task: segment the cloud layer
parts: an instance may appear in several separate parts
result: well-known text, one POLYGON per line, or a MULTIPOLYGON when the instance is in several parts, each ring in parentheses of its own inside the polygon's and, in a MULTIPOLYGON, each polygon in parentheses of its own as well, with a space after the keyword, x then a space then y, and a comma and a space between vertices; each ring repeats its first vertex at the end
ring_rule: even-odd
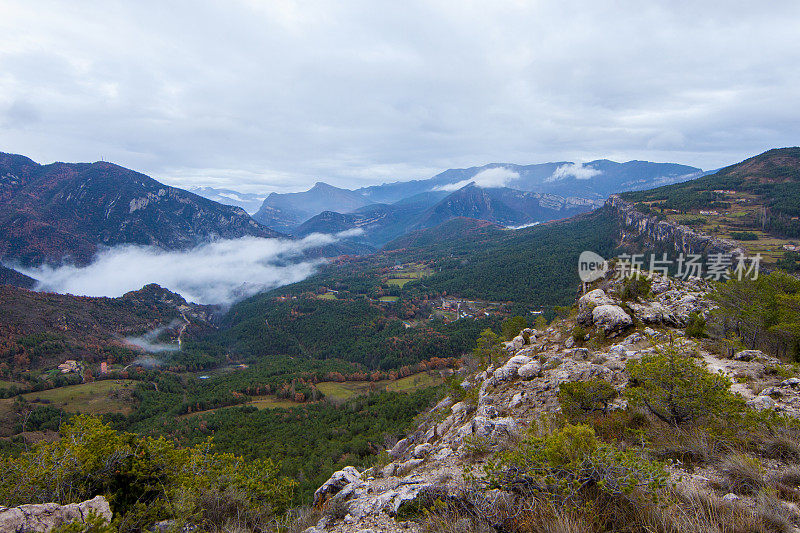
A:
POLYGON ((41 162, 111 160, 180 186, 207 185, 260 193, 306 189, 320 178, 342 187, 431 176, 446 168, 476 166, 491 162, 586 161, 596 159, 673 161, 713 169, 773 147, 797 144, 800 131, 800 56, 797 35, 800 1, 777 0, 768 4, 722 1, 583 2, 412 0, 406 2, 254 0, 171 2, 59 2, 48 0, 4 0, 0 20, 0 150, 26 154, 41 162))
POLYGON ((569 163, 559 166, 550 177, 545 180, 547 182, 559 181, 569 177, 573 177, 579 180, 586 180, 598 175, 602 174, 602 171, 588 166, 584 164, 569 163))
POLYGON ((313 274, 321 260, 305 260, 302 255, 306 250, 334 242, 348 233, 335 236, 314 234, 297 241, 249 237, 218 241, 184 251, 166 251, 154 248, 128 245, 115 247, 99 253, 95 261, 86 267, 65 266, 57 267, 45 266, 23 271, 40 281, 36 289, 80 295, 116 297, 150 283, 155 283, 179 293, 189 301, 205 304, 227 304, 264 290, 299 281, 313 274))
POLYGON ((518 173, 505 167, 494 167, 479 172, 471 178, 454 183, 435 187, 433 190, 446 191, 456 191, 471 183, 482 188, 493 188, 504 187, 520 177, 518 173))

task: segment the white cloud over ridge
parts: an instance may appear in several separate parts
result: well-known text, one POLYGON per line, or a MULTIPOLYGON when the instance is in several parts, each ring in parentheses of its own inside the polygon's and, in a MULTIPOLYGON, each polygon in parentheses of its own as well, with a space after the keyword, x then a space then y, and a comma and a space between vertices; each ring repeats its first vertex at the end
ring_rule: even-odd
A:
POLYGON ((438 191, 456 191, 471 183, 482 188, 491 188, 506 187, 510 182, 520 178, 518 173, 506 167, 493 167, 482 171, 471 178, 454 183, 434 187, 433 190, 438 191))
POLYGON ((602 174, 602 171, 583 164, 569 163, 560 166, 554 171, 552 175, 545 180, 545 182, 550 182, 559 181, 569 177, 573 177, 579 180, 586 180, 598 175, 602 174))
POLYGON ((167 251, 151 247, 131 245, 121 245, 101 251, 92 263, 84 267, 68 265, 56 267, 46 266, 22 270, 39 281, 36 289, 77 295, 118 297, 126 292, 139 289, 148 283, 156 283, 180 294, 189 301, 204 304, 228 304, 262 291, 302 280, 313 274, 323 260, 304 258, 303 251, 333 243, 342 238, 355 235, 356 231, 350 230, 336 235, 312 234, 301 240, 267 239, 252 237, 216 241, 187 250, 167 251))

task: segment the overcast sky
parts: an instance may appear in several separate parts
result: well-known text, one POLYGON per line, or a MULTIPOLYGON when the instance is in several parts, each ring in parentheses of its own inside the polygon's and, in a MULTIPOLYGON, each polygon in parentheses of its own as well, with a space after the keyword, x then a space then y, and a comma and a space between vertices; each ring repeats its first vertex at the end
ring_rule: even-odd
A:
POLYGON ((41 162, 111 160, 177 186, 208 185, 261 193, 304 189, 318 180, 349 187, 430 176, 444 169, 496 162, 528 163, 595 159, 672 161, 713 169, 774 147, 800 145, 800 1, 716 1, 597 2, 497 0, 413 1, 217 1, 80 1, 0 0, 0 151, 21 153, 41 162))

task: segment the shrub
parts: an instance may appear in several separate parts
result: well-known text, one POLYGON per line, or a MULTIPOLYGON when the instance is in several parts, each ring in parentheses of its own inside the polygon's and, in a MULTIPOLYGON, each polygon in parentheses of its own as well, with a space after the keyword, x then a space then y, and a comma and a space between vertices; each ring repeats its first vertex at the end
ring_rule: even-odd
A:
POLYGON ((684 225, 693 227, 698 226, 702 226, 708 224, 708 219, 703 217, 692 217, 684 220, 683 223, 684 225))
POLYGON ((655 416, 668 424, 677 425, 693 421, 700 417, 721 412, 742 401, 729 391, 730 380, 722 375, 712 373, 695 363, 690 356, 679 352, 673 343, 657 349, 656 353, 644 355, 640 360, 630 361, 627 366, 630 382, 626 394, 634 405, 643 405, 655 416))
POLYGON ((439 500, 429 509, 424 509, 424 516, 421 521, 420 528, 422 533, 494 533, 498 531, 486 521, 479 518, 474 513, 467 510, 464 505, 439 500))
POLYGON ((323 508, 323 516, 336 520, 344 519, 349 514, 348 502, 343 498, 336 498, 334 497, 326 502, 323 508))
POLYGON ((491 442, 488 438, 480 436, 468 436, 463 438, 462 455, 468 458, 480 458, 491 452, 491 442))
POLYGON ((652 283, 651 279, 644 275, 639 273, 637 273, 630 277, 626 278, 619 290, 620 297, 626 300, 638 300, 651 295, 652 283))
POLYGON ((61 428, 61 438, 54 442, 40 444, 16 457, 0 458, 0 501, 9 504, 56 502, 62 504, 86 500, 100 494, 107 495, 115 513, 115 524, 122 531, 138 530, 158 520, 175 519, 199 525, 223 523, 227 517, 235 517, 249 524, 259 523, 270 516, 284 511, 291 500, 295 482, 279 476, 277 468, 270 460, 245 461, 233 455, 213 453, 210 441, 192 448, 180 449, 171 441, 115 431, 95 417, 79 416, 61 428))
POLYGON ((519 335, 522 330, 528 327, 526 319, 521 316, 515 316, 502 322, 501 327, 502 336, 507 340, 510 340, 519 335))
POLYGON ((618 396, 617 392, 608 382, 598 379, 583 381, 565 382, 560 385, 558 396, 564 414, 570 417, 574 417, 594 412, 600 412, 605 413, 608 409, 608 404, 618 396))
POLYGON ((471 387, 467 388, 462 387, 461 385, 464 381, 463 377, 455 374, 445 378, 445 385, 449 395, 453 398, 454 402, 459 402, 463 401, 473 405, 477 405, 479 392, 479 388, 473 384, 471 387))
POLYGON ((565 318, 569 317, 572 312, 572 306, 560 306, 556 305, 553 309, 556 315, 560 318, 565 318))
POLYGON ((117 533, 117 528, 108 523, 105 518, 90 510, 85 521, 76 521, 56 527, 50 530, 50 533, 117 533))
POLYGON ((529 436, 514 450, 503 453, 485 467, 488 483, 493 487, 534 497, 550 495, 575 503, 583 491, 591 488, 611 496, 630 494, 636 487, 654 491, 665 486, 667 477, 661 464, 645 460, 637 452, 621 450, 600 441, 591 427, 584 425, 568 425, 545 437, 529 436))
POLYGON ((686 335, 693 338, 704 338, 708 336, 706 332, 706 320, 696 312, 692 312, 689 317, 689 320, 685 329, 686 335))
POLYGON ((579 325, 576 325, 572 331, 572 335, 573 339, 577 342, 583 341, 586 337, 587 333, 586 329, 579 325))
POLYGON ((767 458, 790 462, 795 462, 800 460, 800 443, 797 442, 796 439, 786 435, 779 435, 766 441, 763 445, 762 450, 762 455, 767 458))

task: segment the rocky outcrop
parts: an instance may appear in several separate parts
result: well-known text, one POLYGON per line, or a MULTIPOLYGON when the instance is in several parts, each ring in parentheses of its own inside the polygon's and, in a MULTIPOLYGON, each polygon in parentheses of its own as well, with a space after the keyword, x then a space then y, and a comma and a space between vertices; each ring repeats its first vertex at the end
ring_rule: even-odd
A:
MULTIPOLYGON (((392 463, 347 477, 338 471, 321 489, 335 513, 331 513, 307 533, 354 533, 367 530, 391 532, 419 531, 418 524, 396 522, 405 506, 425 505, 421 498, 464 501, 465 495, 476 493, 463 473, 472 471, 493 452, 510 448, 527 432, 560 412, 559 391, 564 383, 602 379, 617 391, 618 396, 605 407, 610 411, 628 409, 624 391, 628 384, 627 363, 658 351, 666 342, 695 355, 712 371, 727 376, 732 382, 731 390, 741 396, 753 410, 768 410, 800 418, 800 378, 775 373, 776 360, 758 351, 740 352, 730 358, 713 355, 702 343, 688 338, 682 329, 691 312, 707 317, 713 307, 708 284, 701 280, 679 280, 655 274, 651 280, 651 292, 634 302, 620 299, 620 280, 600 280, 596 288, 579 299, 577 317, 569 317, 538 331, 527 331, 505 347, 510 351, 485 367, 460 371, 469 386, 462 402, 445 399, 419 418, 420 425, 391 449, 392 463), (595 329, 569 347, 567 341, 582 315, 595 329), (596 335, 608 325, 616 335, 596 335), (770 380, 758 388, 755 377, 770 380), (747 382, 737 379, 750 376, 747 382)), ((704 490, 713 490, 706 476, 696 483, 705 483, 704 490)), ((488 498, 492 491, 480 493, 488 498)), ((676 477, 686 472, 675 470, 676 477)))
POLYGON ((623 330, 633 324, 632 318, 618 305, 603 305, 595 307, 592 311, 592 321, 595 326, 602 329, 607 336, 613 336, 618 334, 623 330))
POLYGON ((109 503, 104 497, 98 496, 90 500, 75 504, 61 505, 56 503, 34 504, 28 504, 12 508, 0 507, 0 533, 15 533, 46 532, 56 527, 77 522, 85 524, 91 512, 109 522, 113 519, 109 503))
POLYGON ((356 480, 360 479, 360 474, 355 467, 349 466, 341 470, 336 472, 321 486, 315 491, 313 503, 316 507, 338 493, 348 485, 356 480))
POLYGON ((733 242, 699 233, 686 226, 669 221, 661 220, 654 216, 648 215, 636 210, 633 205, 623 200, 618 195, 613 195, 605 202, 607 206, 620 222, 622 227, 622 242, 638 237, 643 237, 647 244, 659 244, 671 246, 676 253, 693 254, 728 254, 734 257, 745 255, 745 251, 733 242))

